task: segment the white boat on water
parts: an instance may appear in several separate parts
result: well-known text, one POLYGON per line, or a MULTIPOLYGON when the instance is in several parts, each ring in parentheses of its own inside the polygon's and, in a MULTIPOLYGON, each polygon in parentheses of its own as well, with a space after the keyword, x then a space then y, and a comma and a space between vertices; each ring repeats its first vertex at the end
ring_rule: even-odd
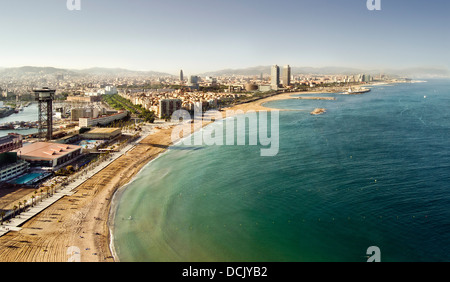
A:
POLYGON ((370 89, 366 88, 359 88, 355 90, 350 87, 349 87, 348 91, 344 92, 344 94, 361 94, 366 93, 371 91, 370 89))
POLYGON ((29 127, 23 127, 19 125, 15 125, 17 126, 14 126, 14 130, 26 130, 31 128, 29 127))

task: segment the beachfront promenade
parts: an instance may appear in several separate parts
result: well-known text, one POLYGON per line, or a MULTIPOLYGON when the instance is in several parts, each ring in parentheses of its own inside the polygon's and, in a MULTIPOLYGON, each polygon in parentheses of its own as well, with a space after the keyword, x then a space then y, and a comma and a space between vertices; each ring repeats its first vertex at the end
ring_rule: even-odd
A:
MULTIPOLYGON (((152 132, 154 125, 145 126, 145 127, 141 136, 136 140, 122 148, 120 151, 112 153, 108 159, 100 163, 91 170, 88 171, 84 174, 78 177, 72 182, 59 189, 49 197, 43 198, 42 195, 40 200, 36 200, 35 204, 19 214, 5 222, 0 227, 0 237, 11 231, 20 231, 22 225, 32 218, 37 215, 62 198, 66 196, 70 196, 74 194, 74 190, 90 178, 105 168, 120 157, 122 156, 132 149, 152 132)), ((26 205, 31 205, 31 201, 29 199, 26 205)))

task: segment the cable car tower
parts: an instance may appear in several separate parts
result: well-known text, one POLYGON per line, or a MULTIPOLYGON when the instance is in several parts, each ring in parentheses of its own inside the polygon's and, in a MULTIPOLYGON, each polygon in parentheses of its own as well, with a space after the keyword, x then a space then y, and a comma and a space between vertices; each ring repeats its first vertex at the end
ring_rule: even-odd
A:
POLYGON ((39 140, 44 140, 49 141, 52 139, 53 131, 53 102, 56 90, 49 89, 48 87, 44 87, 40 89, 33 90, 35 95, 35 99, 38 103, 38 136, 39 140))

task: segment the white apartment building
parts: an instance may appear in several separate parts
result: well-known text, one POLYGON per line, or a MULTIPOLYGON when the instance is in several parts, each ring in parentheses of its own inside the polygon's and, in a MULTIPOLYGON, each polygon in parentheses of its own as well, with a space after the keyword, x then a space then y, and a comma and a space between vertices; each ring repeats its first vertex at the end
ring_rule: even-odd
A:
POLYGON ((90 127, 98 125, 106 125, 117 120, 119 120, 125 118, 128 114, 127 110, 123 112, 119 112, 119 113, 107 116, 104 116, 96 118, 79 118, 79 127, 90 127))

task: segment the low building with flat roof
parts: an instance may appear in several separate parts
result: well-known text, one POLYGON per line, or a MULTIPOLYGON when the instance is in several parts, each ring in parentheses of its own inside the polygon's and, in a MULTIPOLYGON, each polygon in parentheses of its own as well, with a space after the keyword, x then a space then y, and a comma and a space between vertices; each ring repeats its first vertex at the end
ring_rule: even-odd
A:
POLYGON ((63 144, 44 142, 37 142, 24 147, 17 151, 18 157, 30 163, 31 166, 35 167, 39 167, 55 169, 69 164, 82 154, 82 147, 74 145, 63 144))
POLYGON ((96 118, 79 118, 79 127, 89 127, 99 125, 106 125, 117 120, 119 120, 123 119, 128 115, 128 111, 124 111, 107 116, 103 116, 96 118))
POLYGON ((85 139, 92 140, 111 140, 121 136, 122 132, 120 128, 95 128, 91 130, 80 135, 85 139))
POLYGON ((100 102, 101 100, 101 96, 97 95, 99 96, 68 96, 66 100, 68 102, 86 103, 100 102))

